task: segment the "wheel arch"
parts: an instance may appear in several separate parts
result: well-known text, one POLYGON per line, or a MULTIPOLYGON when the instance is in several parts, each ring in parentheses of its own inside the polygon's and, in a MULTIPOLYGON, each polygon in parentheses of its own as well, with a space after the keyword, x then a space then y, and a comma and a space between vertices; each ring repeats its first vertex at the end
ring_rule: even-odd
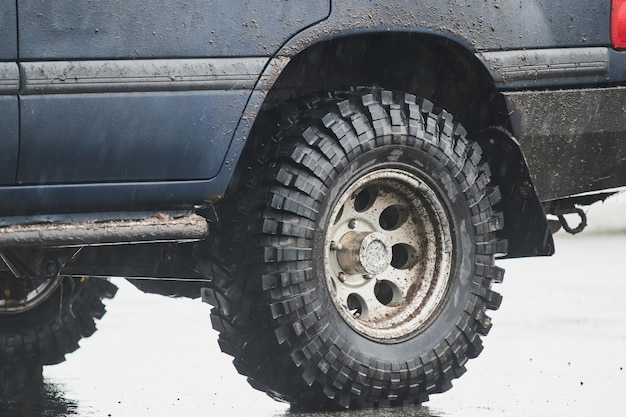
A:
POLYGON ((493 77, 483 61, 476 57, 471 47, 452 37, 428 32, 401 31, 397 32, 378 32, 356 33, 341 36, 337 35, 310 45, 293 56, 269 91, 265 106, 274 106, 281 103, 286 99, 313 92, 337 90, 344 90, 351 87, 365 85, 407 92, 430 100, 454 114, 463 115, 461 121, 468 130, 482 126, 506 123, 506 113, 496 110, 504 108, 505 103, 495 89, 493 77))
MULTIPOLYGON (((267 115, 290 99, 323 91, 345 90, 355 86, 375 86, 393 90, 404 91, 429 100, 453 114, 481 145, 487 154, 494 181, 503 191, 502 203, 506 226, 500 233, 509 240, 509 257, 551 255, 554 251, 551 233, 540 202, 535 192, 521 147, 513 135, 506 102, 496 87, 491 71, 475 54, 470 45, 454 38, 451 34, 420 33, 411 31, 395 32, 375 32, 335 35, 303 47, 284 65, 287 48, 275 58, 280 64, 267 66, 274 79, 265 97, 255 104, 255 110, 259 112, 250 130, 267 128, 272 122, 267 120, 267 115)), ((253 155, 256 144, 247 139, 230 186, 237 183, 237 172, 246 165, 246 155, 253 155)), ((263 136, 252 134, 247 137, 263 136)))

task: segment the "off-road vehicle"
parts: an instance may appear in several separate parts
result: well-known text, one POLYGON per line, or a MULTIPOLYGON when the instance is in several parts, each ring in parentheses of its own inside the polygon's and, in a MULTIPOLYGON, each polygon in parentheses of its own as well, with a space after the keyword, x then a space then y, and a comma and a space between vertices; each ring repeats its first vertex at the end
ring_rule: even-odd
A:
POLYGON ((626 2, 622 0, 441 1, 261 0, 221 1, 193 0, 26 1, 3 1, 0 13, 0 361, 3 376, 19 373, 19 369, 58 363, 95 329, 93 321, 104 313, 103 299, 116 293, 106 277, 126 277, 143 291, 200 298, 214 306, 210 316, 221 346, 251 385, 278 399, 313 407, 364 407, 425 402, 430 394, 446 391, 482 348, 481 339, 492 327, 486 310, 499 308, 501 297, 491 287, 504 277, 494 259, 552 255, 552 233, 561 224, 574 233, 587 223, 581 207, 604 199, 626 185, 626 2), (580 224, 566 224, 563 214, 578 214, 580 224))

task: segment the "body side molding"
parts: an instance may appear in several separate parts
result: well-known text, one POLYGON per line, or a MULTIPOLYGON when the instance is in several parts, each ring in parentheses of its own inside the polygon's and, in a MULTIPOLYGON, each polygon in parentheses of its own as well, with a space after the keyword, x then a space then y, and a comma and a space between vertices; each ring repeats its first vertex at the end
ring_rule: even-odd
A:
POLYGON ((19 89, 20 77, 18 66, 15 62, 0 62, 0 95, 12 95, 17 93, 19 89))
POLYGON ((591 47, 587 48, 565 48, 480 52, 476 53, 477 57, 489 68, 496 83, 505 88, 527 86, 553 85, 555 81, 561 79, 565 82, 578 81, 589 78, 599 80, 607 77, 609 70, 609 49, 604 47, 591 47))
POLYGON ((255 85, 269 58, 250 57, 248 58, 215 58, 199 59, 117 60, 95 61, 65 61, 31 62, 19 63, 25 78, 21 91, 22 94, 54 94, 161 91, 218 90, 251 90, 255 85))

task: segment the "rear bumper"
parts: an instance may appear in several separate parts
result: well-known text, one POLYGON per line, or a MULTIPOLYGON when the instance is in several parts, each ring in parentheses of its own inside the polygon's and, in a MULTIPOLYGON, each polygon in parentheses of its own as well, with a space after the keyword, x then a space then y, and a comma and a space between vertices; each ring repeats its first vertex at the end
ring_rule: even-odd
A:
POLYGON ((519 140, 537 195, 542 202, 584 193, 597 192, 608 189, 626 186, 626 87, 609 87, 569 90, 504 92, 514 135, 519 140))

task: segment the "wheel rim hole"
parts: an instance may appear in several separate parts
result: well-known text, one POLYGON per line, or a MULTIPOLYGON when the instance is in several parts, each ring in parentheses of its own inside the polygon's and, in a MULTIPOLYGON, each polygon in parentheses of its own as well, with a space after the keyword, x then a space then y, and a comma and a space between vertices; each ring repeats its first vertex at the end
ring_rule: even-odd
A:
POLYGON ((392 247, 392 255, 391 266, 397 269, 405 270, 413 267, 417 262, 417 257, 415 248, 409 245, 405 244, 397 244, 392 247))
POLYGON ((356 196, 354 202, 354 210, 360 213, 364 212, 371 208, 376 198, 377 193, 375 189, 371 188, 365 188, 359 192, 356 196))
POLYGON ((392 304, 398 298, 400 293, 397 287, 391 281, 382 280, 377 282, 374 288, 374 292, 377 300, 383 305, 388 306, 392 304))
POLYGON ((350 294, 347 299, 347 306, 349 310, 353 317, 358 318, 362 316, 364 311, 364 304, 359 296, 355 294, 350 294))
POLYGON ((344 210, 344 206, 342 206, 336 216, 334 222, 335 225, 339 222, 342 217, 344 210))
POLYGON ((383 210, 379 218, 379 223, 381 227, 385 230, 390 231, 395 230, 399 228, 407 221, 409 214, 409 210, 405 206, 399 205, 392 205, 383 210))

